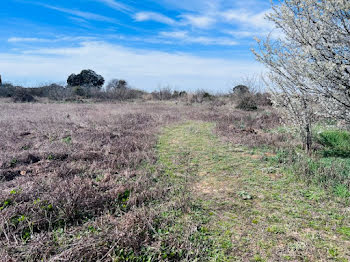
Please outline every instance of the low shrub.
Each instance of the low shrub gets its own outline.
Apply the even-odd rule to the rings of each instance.
[[[256,93],[255,96],[255,100],[257,104],[257,105],[262,106],[272,106],[271,95],[268,93]]]
[[[73,94],[79,96],[85,96],[86,94],[86,92],[83,87],[79,86],[77,86],[73,88]]]
[[[345,158],[350,157],[350,132],[344,131],[336,131],[332,130],[334,131],[326,131],[322,132],[318,135],[317,140],[323,147],[322,152],[324,157],[343,157]]]
[[[197,90],[193,96],[193,97],[195,100],[195,102],[200,103],[211,101],[213,100],[214,96],[211,95],[211,94],[204,90]]]
[[[35,102],[36,100],[28,91],[23,88],[17,88],[12,96],[13,103],[14,102]]]
[[[256,101],[253,96],[249,95],[247,96],[245,96],[239,99],[239,101],[236,107],[236,108],[247,111],[253,111],[258,109],[258,107]]]
[[[12,97],[15,92],[16,88],[16,87],[11,84],[3,84],[0,88],[0,97]]]
[[[153,99],[158,100],[168,100],[172,99],[173,95],[172,91],[170,87],[163,87],[165,88],[160,88],[159,91],[156,91],[152,92]]]

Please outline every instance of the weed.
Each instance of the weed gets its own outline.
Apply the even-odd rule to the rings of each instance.
[[[13,158],[10,163],[10,167],[15,167],[18,161],[16,158]]]
[[[267,228],[267,232],[277,234],[281,234],[285,233],[285,229],[282,227],[277,225],[273,225]]]
[[[336,186],[335,185],[334,192],[335,194],[340,197],[345,198],[350,197],[350,192],[348,186],[341,184]]]
[[[350,227],[339,227],[337,231],[341,234],[345,236],[350,239]]]
[[[67,136],[63,138],[62,137],[62,141],[67,144],[71,144],[72,140],[71,136]]]
[[[13,202],[11,199],[6,199],[2,204],[1,208],[0,206],[0,211],[11,205]]]

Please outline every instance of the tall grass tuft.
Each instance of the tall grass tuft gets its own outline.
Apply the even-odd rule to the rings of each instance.
[[[350,157],[350,132],[344,131],[325,131],[321,133],[320,133],[318,137],[318,142],[324,147],[322,151],[324,157],[341,157],[346,158]]]

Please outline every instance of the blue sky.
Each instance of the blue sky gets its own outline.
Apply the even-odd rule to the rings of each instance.
[[[270,0],[110,0],[2,0],[0,12],[0,73],[5,81],[29,86],[51,82],[64,82],[70,73],[78,73],[83,69],[90,68],[103,75],[107,81],[112,78],[126,79],[134,87],[147,90],[153,90],[168,84],[174,89],[225,91],[243,77],[261,73],[264,69],[255,59],[250,49],[255,46],[254,36],[262,38],[273,30],[272,25],[265,20],[264,16],[270,9]]]

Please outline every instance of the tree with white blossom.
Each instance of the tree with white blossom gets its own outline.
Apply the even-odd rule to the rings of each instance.
[[[300,126],[306,148],[310,151],[311,145],[311,130],[312,124],[316,114],[344,120],[350,124],[350,1],[346,0],[281,0],[276,4],[272,4],[272,12],[267,15],[267,19],[275,24],[277,30],[281,31],[281,37],[274,41],[270,37],[265,41],[258,40],[259,46],[259,51],[253,50],[258,60],[265,64],[270,70],[269,76],[270,82],[273,86],[274,99],[276,104],[284,107],[289,114],[291,119]]]

